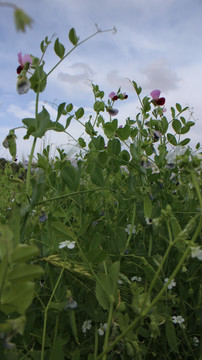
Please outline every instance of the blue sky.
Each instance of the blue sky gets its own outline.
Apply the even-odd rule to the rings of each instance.
[[[183,106],[189,105],[193,110],[193,114],[196,124],[191,130],[192,146],[200,141],[202,128],[202,83],[201,79],[202,71],[202,0],[101,0],[16,0],[15,4],[24,9],[34,20],[32,28],[23,33],[16,32],[13,20],[13,14],[12,9],[0,6],[0,67],[1,71],[0,94],[0,140],[1,144],[10,128],[21,126],[21,118],[34,116],[35,95],[31,90],[25,95],[18,95],[16,91],[16,82],[17,78],[16,69],[18,65],[17,52],[28,53],[40,57],[40,43],[46,36],[50,38],[54,33],[68,49],[72,48],[67,38],[70,28],[74,27],[81,40],[96,31],[95,22],[103,30],[116,26],[117,30],[116,36],[111,33],[100,34],[75,50],[49,78],[47,89],[40,96],[40,106],[45,105],[54,121],[55,111],[50,103],[72,102],[76,108],[81,106],[85,108],[86,114],[90,114],[93,103],[93,97],[89,82],[97,83],[107,96],[111,91],[115,91],[121,86],[122,91],[129,95],[127,101],[116,103],[119,109],[118,120],[121,125],[129,115],[133,119],[138,111],[138,104],[136,96],[128,79],[136,81],[143,89],[143,95],[148,95],[154,89],[160,89],[166,98],[167,117],[171,116],[169,108],[178,102]],[[63,146],[68,150],[73,148],[73,144],[67,136],[59,133],[48,133],[43,141],[39,141],[37,151],[41,150],[45,144],[49,143]],[[28,156],[32,142],[23,140],[23,131],[19,130],[16,134],[18,138],[18,159]],[[45,58],[45,71],[49,71],[58,59],[50,45]],[[68,131],[77,139],[83,132],[82,127],[73,122]],[[0,144],[0,157],[9,157],[7,150]]]

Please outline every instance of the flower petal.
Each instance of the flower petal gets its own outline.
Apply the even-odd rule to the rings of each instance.
[[[19,62],[21,66],[23,66],[22,59],[22,52],[20,52],[17,54],[18,58],[18,62]]]
[[[160,90],[153,90],[150,94],[150,95],[153,99],[154,100],[158,100],[161,92]]]
[[[32,64],[32,59],[30,55],[29,54],[25,54],[22,59],[22,62],[24,66],[26,62],[30,62],[28,63]]]

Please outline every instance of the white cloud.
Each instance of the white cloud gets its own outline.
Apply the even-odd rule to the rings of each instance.
[[[168,91],[177,89],[181,80],[175,71],[169,67],[166,60],[162,58],[160,58],[153,61],[146,66],[140,71],[143,75],[142,86],[146,89],[160,89],[164,91]]]

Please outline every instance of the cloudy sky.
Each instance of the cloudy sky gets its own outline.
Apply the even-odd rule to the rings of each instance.
[[[35,95],[31,90],[25,95],[19,95],[16,91],[16,82],[17,78],[16,69],[18,65],[17,53],[21,51],[40,57],[40,43],[47,35],[50,39],[54,33],[65,46],[68,51],[72,48],[68,38],[69,29],[74,27],[81,40],[96,32],[96,23],[101,30],[111,29],[116,26],[117,33],[107,32],[98,35],[76,49],[49,77],[47,88],[40,96],[40,106],[45,105],[54,122],[56,112],[54,104],[58,104],[62,102],[73,103],[75,108],[84,107],[87,115],[91,113],[94,100],[90,85],[90,81],[98,85],[105,93],[105,100],[111,91],[117,91],[119,87],[129,95],[127,101],[117,103],[119,124],[123,124],[125,119],[129,116],[134,119],[138,111],[138,102],[134,91],[128,79],[136,81],[143,89],[143,95],[148,95],[154,89],[160,89],[166,98],[167,117],[170,117],[170,107],[178,102],[183,106],[190,105],[196,124],[191,130],[192,146],[200,141],[202,128],[202,0],[90,0],[14,0],[15,4],[25,10],[34,20],[32,27],[24,33],[16,32],[13,20],[13,12],[11,8],[0,6],[0,67],[1,71],[0,92],[0,157],[9,157],[7,150],[2,146],[2,142],[10,129],[21,126],[21,120],[26,117],[34,117]],[[63,146],[66,150],[74,148],[72,140],[66,135],[58,133],[48,133],[44,140],[38,142],[37,152],[49,143]],[[27,158],[31,145],[30,140],[23,140],[24,131],[20,129],[16,133],[18,140],[18,159]],[[45,56],[45,72],[49,71],[59,59],[55,54],[51,44]],[[72,136],[76,138],[82,135],[83,129],[77,123],[73,122],[68,129]]]

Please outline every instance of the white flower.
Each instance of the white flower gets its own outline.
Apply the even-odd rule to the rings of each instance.
[[[123,283],[123,281],[119,279],[117,281],[118,284],[122,285]]]
[[[75,245],[76,242],[74,241],[70,242],[72,241],[67,240],[62,242],[59,244],[59,249],[61,249],[65,247],[67,247],[69,249],[74,249]]]
[[[100,336],[103,336],[105,331],[106,331],[107,327],[107,323],[104,324],[100,323],[100,327],[97,331]]]
[[[173,278],[168,286],[168,289],[171,289],[176,286],[176,282],[174,280]],[[169,279],[167,278],[165,278],[164,283],[165,285],[167,283]]]
[[[133,276],[132,278],[131,276],[131,281],[134,282],[134,281],[141,282],[142,278],[141,280],[141,277]]]
[[[172,316],[172,321],[175,325],[176,324],[183,325],[181,324],[185,321],[184,318],[182,316],[178,315],[179,316]]]
[[[198,346],[199,342],[199,340],[196,336],[194,337],[193,338],[194,346]]]
[[[184,155],[184,153],[185,153],[187,149],[181,146],[176,146],[174,150],[170,152],[166,155],[166,159],[168,164],[171,164],[175,162],[177,157],[180,156]]]
[[[91,319],[84,321],[84,322],[82,326],[82,332],[85,333],[86,333],[86,331],[91,329],[92,325],[92,320]]]
[[[130,234],[131,228],[132,225],[130,224],[128,224],[125,229],[125,231],[129,234]],[[132,233],[135,233],[135,226],[133,226]]]
[[[197,258],[200,260],[202,260],[202,249],[200,249],[200,246],[195,246],[197,247],[191,247],[191,257],[194,258],[196,257]]]

